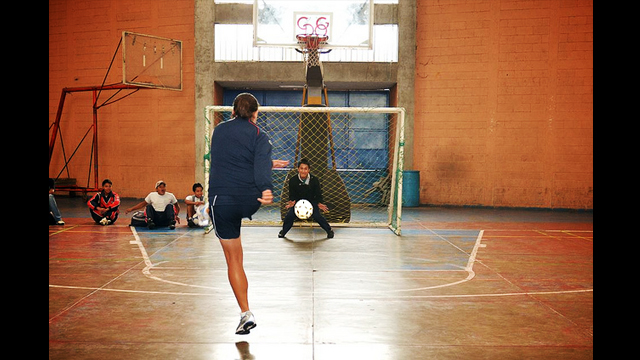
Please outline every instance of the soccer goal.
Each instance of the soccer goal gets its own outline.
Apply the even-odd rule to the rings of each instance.
[[[273,170],[274,203],[261,208],[252,218],[251,224],[280,226],[286,213],[285,205],[288,200],[288,180],[297,174],[297,163],[305,157],[311,164],[311,173],[320,179],[324,201],[330,210],[322,215],[334,226],[371,227],[388,227],[399,236],[401,231],[402,180],[404,151],[404,109],[396,107],[292,107],[260,106],[257,124],[270,138],[273,150],[273,159],[290,160],[290,166]],[[217,154],[210,154],[210,139],[216,125],[231,118],[232,106],[206,106],[205,111],[205,149],[204,164],[205,194],[208,186],[210,159]],[[315,224],[309,221],[300,221],[300,225]]]

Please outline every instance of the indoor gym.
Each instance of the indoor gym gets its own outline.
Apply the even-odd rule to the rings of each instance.
[[[111,178],[125,208],[141,200],[161,177],[181,201],[202,174],[204,107],[225,102],[225,96],[261,76],[253,91],[274,95],[273,83],[294,86],[285,91],[295,92],[305,82],[300,60],[287,62],[229,60],[206,63],[216,53],[210,24],[251,23],[250,4],[232,5],[215,1],[176,2],[170,1],[50,1],[50,137],[62,87],[101,85],[112,57],[117,60],[105,83],[122,81],[121,54],[113,55],[123,30],[182,40],[182,90],[145,89],[99,110],[100,159],[95,164],[90,140],[79,147],[73,161],[58,178],[63,156],[54,151],[48,176],[60,179],[56,198],[66,225],[49,227],[49,357],[53,359],[144,358],[225,359],[318,359],[339,358],[392,359],[524,358],[593,359],[593,166],[592,3],[579,1],[501,1],[439,2],[402,0],[378,6],[375,23],[395,23],[400,34],[397,59],[389,62],[324,62],[329,98],[334,88],[348,102],[388,88],[388,105],[406,108],[404,169],[420,170],[419,206],[402,207],[402,235],[383,227],[335,226],[336,237],[328,240],[317,226],[295,226],[285,240],[277,238],[278,226],[245,225],[242,232],[251,306],[259,325],[246,336],[232,334],[239,313],[226,276],[225,260],[216,236],[185,227],[184,212],[176,231],[128,227],[130,215],[123,214],[114,226],[94,225],[87,208],[83,189],[65,192],[63,178],[76,179],[76,186],[90,188],[98,165],[100,179]],[[60,126],[68,157],[91,124],[91,95],[76,92],[67,98]],[[171,150],[161,157],[145,150],[147,145]],[[300,73],[301,79],[292,79],[288,73]],[[417,29],[409,37],[406,26]]]

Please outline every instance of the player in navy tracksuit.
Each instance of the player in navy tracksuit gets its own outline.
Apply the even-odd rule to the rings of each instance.
[[[272,173],[271,146],[268,136],[257,127],[250,119],[237,116],[232,119],[218,125],[213,132],[211,140],[211,162],[208,195],[211,206],[238,205],[237,211],[241,211],[243,217],[251,217],[259,208],[261,204],[257,199],[261,197],[264,191],[271,191],[273,187],[271,177]],[[240,237],[240,228],[234,225],[227,229],[226,224],[215,222],[216,233],[220,239],[231,239]]]
[[[248,283],[243,266],[243,252],[240,237],[241,218],[250,218],[262,204],[270,204],[273,200],[271,175],[272,167],[282,167],[287,165],[289,161],[271,160],[272,148],[268,137],[256,124],[259,105],[257,99],[249,93],[241,93],[234,99],[232,114],[233,118],[216,126],[211,137],[211,161],[208,194],[211,213],[216,235],[220,240],[225,256],[228,268],[228,277],[241,311],[241,319],[235,334],[248,334],[256,325],[254,316],[249,310],[247,294]]]

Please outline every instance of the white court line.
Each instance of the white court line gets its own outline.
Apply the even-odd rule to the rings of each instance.
[[[457,281],[444,284],[418,288],[395,290],[390,290],[390,292],[401,292],[420,291],[446,287],[457,285],[470,281],[475,277],[475,273],[473,270],[473,266],[475,262],[478,249],[481,245],[484,230],[480,230],[466,266],[464,270],[468,273],[467,278]],[[140,239],[134,227],[130,227],[136,240],[135,242],[130,242],[137,244],[140,250],[146,265],[142,272],[147,277],[154,280],[176,285],[198,288],[219,290],[220,288],[182,283],[163,279],[151,274],[150,270],[155,266],[150,260],[145,248]],[[446,241],[456,248],[464,253],[464,251],[447,240],[443,238]],[[165,246],[165,247],[170,245],[171,243]]]
[[[189,284],[167,280],[160,278],[151,274],[151,269],[160,264],[154,264],[152,263],[148,254],[142,243],[140,238],[134,226],[129,227],[134,235],[135,241],[129,242],[137,245],[141,253],[144,260],[146,266],[142,271],[143,274],[150,279],[174,285],[184,286],[188,287],[218,290],[222,288],[206,286]],[[176,241],[187,234],[187,233],[177,238],[162,248],[157,251],[159,251],[174,243]]]
[[[473,266],[475,262],[478,249],[480,247],[484,231],[485,230],[480,230],[466,266],[464,270],[468,273],[467,278],[457,281],[444,284],[418,288],[395,290],[390,290],[390,292],[401,292],[420,291],[446,287],[457,285],[470,281],[475,277],[475,273],[473,270]],[[220,288],[198,285],[194,285],[162,279],[151,274],[150,270],[155,266],[150,260],[145,248],[140,239],[134,227],[131,227],[136,242],[130,242],[137,244],[140,250],[146,265],[142,272],[147,277],[154,280],[175,285],[206,289],[219,290]],[[441,236],[436,234],[438,236],[462,252],[465,253],[464,251]],[[168,246],[179,239],[178,238],[164,247]]]
[[[72,304],[63,309],[55,315],[49,319],[49,324],[56,318],[67,312],[82,302],[86,299],[97,293],[98,291],[105,290],[104,288],[113,282],[117,280],[123,276],[131,270],[138,265],[134,265],[134,266],[128,269],[119,275],[114,278],[110,280],[99,288],[85,288],[88,290],[92,290],[90,293],[84,296]],[[49,284],[49,287],[57,287],[59,286]],[[74,288],[72,287],[66,287],[69,288]]]
[[[475,277],[475,273],[473,270],[473,266],[475,262],[478,249],[480,247],[482,238],[485,230],[480,230],[478,235],[473,249],[470,255],[466,266],[464,270],[467,271],[468,274],[466,278],[455,282],[444,284],[426,287],[416,288],[411,289],[393,290],[395,292],[399,292],[418,291],[427,290],[446,287],[460,284],[471,280]],[[452,244],[447,240],[443,238],[446,241],[464,253],[464,251],[458,247]],[[438,236],[442,238],[439,234]]]
[[[569,294],[593,292],[593,289],[579,289],[577,290],[547,291],[533,292],[490,293],[480,294],[461,294],[439,295],[384,295],[371,297],[366,295],[366,299],[391,298],[417,298],[424,299],[455,298],[496,297],[541,295],[554,295]],[[49,284],[50,288],[91,290],[93,292],[89,296],[98,291],[143,294],[175,295],[182,296],[220,296],[220,294],[212,293],[199,293],[137,290],[118,289],[101,287],[100,288],[58,285],[53,285]],[[412,289],[394,290],[389,292],[396,292],[418,291],[446,287],[463,283],[469,281],[475,277],[473,266],[476,260],[477,252],[482,245],[481,242],[485,230],[481,230],[477,238],[473,249],[471,253],[465,269],[468,273],[468,276],[462,280],[446,284]],[[193,285],[165,280],[151,275],[150,270],[155,266],[151,261],[134,227],[130,227],[136,240],[130,243],[137,244],[141,252],[146,266],[143,270],[143,274],[149,278],[159,281],[172,284],[196,288],[204,288],[212,290],[228,290],[219,288]],[[316,296],[321,296],[323,295],[316,292]],[[375,291],[380,294],[380,289]]]
[[[463,298],[486,297],[528,296],[533,295],[552,295],[569,294],[593,292],[593,289],[579,289],[575,290],[548,291],[532,292],[493,293],[477,294],[461,294],[439,295],[417,295],[395,296],[384,296],[366,297],[366,299],[395,298],[419,298],[423,299],[434,298]],[[140,294],[168,295],[191,296],[219,296],[222,294],[206,293],[197,293],[175,292],[155,291],[133,290],[106,288],[84,287],[76,286],[54,285],[49,284],[49,288],[69,289],[92,290],[92,294],[98,291]],[[290,296],[290,298],[299,298],[299,296]]]
[[[54,285],[49,285],[50,288],[70,289],[89,290],[98,291],[127,293],[144,294],[172,295],[197,296],[218,296],[221,294],[203,293],[193,293],[179,292],[157,291],[135,290],[122,289],[108,288],[99,288],[76,286]]]

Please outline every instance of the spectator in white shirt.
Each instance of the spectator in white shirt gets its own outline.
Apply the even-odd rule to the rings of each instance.
[[[147,227],[150,229],[154,229],[158,226],[168,226],[171,230],[175,229],[176,219],[179,223],[179,218],[178,216],[180,209],[178,202],[174,194],[166,191],[166,183],[162,180],[156,181],[156,191],[149,193],[145,199],[136,205],[125,210],[126,215],[127,214],[132,211],[145,208],[145,216],[147,223]]]

